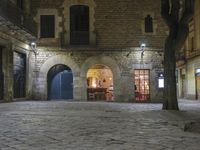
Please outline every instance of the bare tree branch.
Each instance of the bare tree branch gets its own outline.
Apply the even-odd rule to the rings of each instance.
[[[188,24],[189,22],[192,18],[194,14],[194,1],[196,0],[185,0],[185,7],[182,17],[180,21],[181,24]]]
[[[179,24],[177,36],[175,42],[177,44],[174,44],[174,50],[177,51],[181,50],[181,49],[185,42],[189,33],[189,26],[185,24]]]
[[[171,16],[173,20],[174,23],[177,23],[179,20],[179,16],[180,4],[180,0],[172,0],[171,3],[172,3],[171,10]]]
[[[172,25],[171,24],[170,11],[170,4],[169,0],[161,0],[161,13],[162,17],[165,21],[168,26]]]
[[[175,42],[176,43],[174,48],[175,48],[176,51],[181,49],[184,44],[185,40],[186,40],[189,33],[189,25],[188,25],[192,18],[194,14],[194,0],[185,0],[185,6],[183,14],[181,20],[180,20],[177,34]]]

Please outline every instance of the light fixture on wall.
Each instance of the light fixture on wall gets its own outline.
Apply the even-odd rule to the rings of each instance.
[[[142,51],[141,54],[141,58],[143,58],[144,54],[144,52],[146,45],[145,43],[141,43],[140,46],[140,50]],[[130,57],[128,56],[130,55],[132,51],[130,50],[126,55],[126,57]]]
[[[37,53],[38,55],[37,46],[36,42],[31,42],[30,45],[30,51],[34,52],[35,56]]]
[[[141,43],[140,47],[141,49],[141,58],[143,58],[144,54],[144,52],[146,45],[145,43]]]

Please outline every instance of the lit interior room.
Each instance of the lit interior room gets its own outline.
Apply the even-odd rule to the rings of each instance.
[[[94,65],[88,70],[87,75],[87,92],[88,100],[97,100],[112,101],[114,100],[113,93],[113,76],[112,72],[110,68],[104,65]]]

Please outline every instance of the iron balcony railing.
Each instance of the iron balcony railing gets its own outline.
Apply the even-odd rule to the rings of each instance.
[[[198,56],[200,56],[200,49],[197,49],[193,50],[187,50],[186,53],[186,58],[188,59]]]
[[[21,28],[27,32],[35,36],[37,35],[37,25],[35,21],[27,15],[24,11],[19,8],[14,4],[8,0],[0,0],[0,16],[7,20],[11,22],[15,25]]]
[[[70,44],[73,45],[88,45],[89,43],[89,31],[71,31],[70,34]]]

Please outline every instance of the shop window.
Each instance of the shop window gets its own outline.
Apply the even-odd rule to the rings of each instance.
[[[40,37],[43,38],[54,38],[55,36],[55,16],[53,15],[41,15],[40,18]]]
[[[196,87],[195,92],[196,90],[196,98],[197,100],[200,99],[200,69],[196,69],[195,78],[196,82],[195,80],[196,84],[195,82],[196,86],[194,87]]]
[[[153,33],[153,18],[149,15],[148,14],[145,18],[145,33]]]
[[[134,74],[135,80],[134,79],[135,83],[135,100],[141,102],[147,101],[150,100],[150,72],[149,70],[141,69],[137,69],[139,70],[135,70]]]
[[[89,44],[89,8],[88,6],[80,5],[75,5],[70,7],[70,44],[73,45],[85,45]]]

